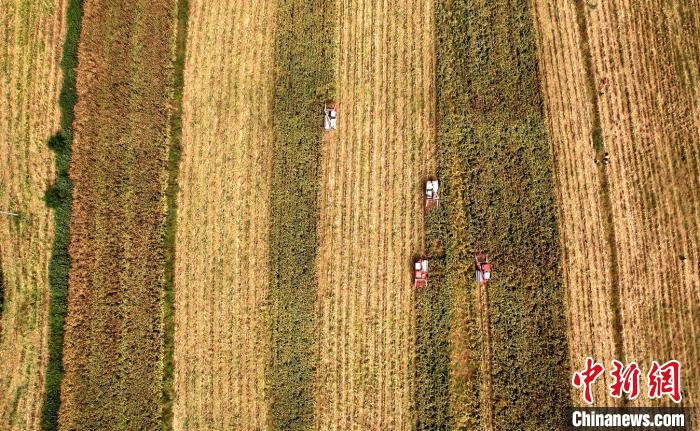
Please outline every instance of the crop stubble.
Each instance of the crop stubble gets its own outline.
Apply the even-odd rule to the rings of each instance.
[[[184,93],[182,162],[179,185],[175,280],[175,388],[174,429],[265,429],[269,427],[269,396],[266,381],[266,369],[270,358],[268,290],[269,282],[269,254],[272,96],[272,60],[274,44],[274,2],[235,1],[211,4],[204,1],[191,1]]]
[[[172,62],[175,38],[175,3],[171,1],[139,1],[131,3],[101,0],[85,4],[78,58],[77,82],[78,100],[75,111],[73,152],[70,173],[74,186],[69,250],[72,260],[69,282],[68,313],[65,326],[64,362],[65,367],[59,423],[60,429],[153,429],[160,426],[163,374],[163,312],[165,193],[167,174],[170,116],[172,112]]]
[[[540,52],[539,58],[549,137],[554,160],[562,249],[562,271],[566,292],[566,306],[568,325],[569,354],[572,368],[577,370],[584,365],[587,355],[609,364],[616,356],[610,286],[612,279],[610,252],[605,231],[605,209],[602,204],[598,168],[593,161],[598,155],[591,137],[595,122],[590,90],[581,44],[575,4],[570,1],[558,1],[554,3],[533,2],[533,6]],[[606,396],[609,377],[606,373],[594,388],[594,398],[602,404]],[[581,402],[580,397],[575,397],[574,401]]]
[[[434,19],[432,2],[409,0],[377,3],[365,0],[338,1],[338,73],[337,78],[338,132],[324,141],[322,152],[319,238],[318,355],[316,409],[316,430],[350,429],[411,429],[414,386],[415,312],[411,271],[412,257],[424,251],[422,180],[434,173]]]
[[[594,72],[597,82],[607,78],[610,82],[599,103],[603,140],[612,157],[608,172],[617,252],[623,351],[626,362],[634,360],[647,366],[653,360],[678,359],[683,365],[685,396],[690,405],[697,401],[700,348],[698,329],[700,325],[700,172],[700,89],[697,70],[700,63],[700,42],[698,38],[700,2],[666,2],[647,0],[636,2],[625,1],[601,5],[587,14],[588,31],[592,48]]]
[[[0,47],[0,152],[0,210],[20,213],[19,219],[0,214],[0,271],[4,294],[2,309],[0,313],[0,420],[0,429],[13,430],[35,429],[39,428],[47,355],[48,303],[49,299],[48,266],[53,235],[53,222],[41,196],[54,177],[53,155],[45,143],[58,128],[59,114],[57,102],[61,84],[60,59],[65,27],[65,1],[27,2],[4,0],[0,3],[0,24],[3,28]]]
[[[618,295],[622,344],[619,360],[638,362],[646,368],[652,360],[678,359],[682,362],[684,395],[689,404],[696,403],[699,355],[698,337],[700,292],[698,256],[700,209],[700,152],[698,148],[700,121],[698,74],[699,2],[675,3],[650,1],[585,4],[579,10],[590,49],[591,77],[580,76],[585,72],[574,8],[567,1],[549,9],[540,3],[537,9],[541,46],[541,69],[557,171],[562,222],[562,242],[567,254],[563,264],[566,269],[570,340],[577,340],[571,351],[572,368],[580,368],[586,355],[608,363],[615,353],[612,342],[614,328],[609,303]],[[596,110],[600,120],[602,142],[612,161],[602,171],[609,186],[610,207],[601,204],[595,170],[591,123]],[[603,242],[612,227],[614,234],[614,261]],[[598,101],[586,97],[586,79],[591,82]],[[603,405],[606,389],[601,383],[596,394]],[[617,290],[609,289],[611,281],[617,281]],[[612,224],[603,223],[608,216]]]

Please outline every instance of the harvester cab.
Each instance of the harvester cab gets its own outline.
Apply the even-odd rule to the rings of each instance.
[[[417,259],[414,263],[414,288],[420,288],[427,287],[428,283],[428,259]]]
[[[488,259],[488,255],[484,253],[476,253],[475,256],[475,264],[476,280],[477,284],[486,284],[490,280],[491,272],[491,265]]]
[[[324,131],[331,131],[336,130],[337,118],[337,113],[335,103],[334,101],[327,101],[324,105]]]
[[[439,184],[438,180],[427,180],[425,187],[425,205],[426,209],[434,208],[439,205],[439,196],[438,192]]]

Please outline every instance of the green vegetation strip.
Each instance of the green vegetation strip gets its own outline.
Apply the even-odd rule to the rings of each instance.
[[[335,78],[333,57],[335,50],[332,40],[335,6],[334,1],[280,0],[278,4],[275,47],[274,132],[272,185],[271,264],[272,361],[269,379],[272,399],[271,412],[272,429],[288,431],[313,429],[314,425],[315,305],[317,287],[316,262],[320,148],[322,137],[322,100],[328,96]]]
[[[532,22],[527,0],[441,0],[437,8],[438,42],[439,125],[438,148],[450,199],[460,199],[449,207],[463,210],[464,216],[450,213],[452,258],[462,255],[461,265],[471,271],[470,254],[477,249],[489,252],[494,265],[493,280],[489,285],[492,351],[490,380],[494,429],[511,429],[515,424],[522,430],[556,429],[560,426],[562,413],[569,402],[568,363],[562,280],[559,265],[560,254],[552,176],[552,163],[546,136]],[[475,289],[473,274],[467,289]]]
[[[446,210],[444,205],[428,212],[426,218],[427,255],[429,259],[430,270],[429,287],[416,291],[416,397],[415,401],[416,415],[416,430],[435,431],[450,429],[450,399],[449,388],[450,350],[449,343],[451,295],[450,287],[445,278],[445,254],[444,245],[448,236]]]
[[[176,247],[178,176],[181,155],[182,141],[182,110],[184,82],[184,70],[186,54],[188,21],[189,13],[189,0],[177,0],[177,31],[174,64],[173,102],[174,110],[171,120],[171,144],[168,157],[168,183],[166,191],[167,212],[166,216],[164,240],[165,254],[165,274],[163,308],[164,340],[163,373],[162,426],[163,430],[173,430],[173,413],[174,391],[173,385],[174,367],[174,315],[175,311],[174,294],[174,271]]]
[[[60,388],[64,370],[62,360],[64,333],[64,325],[67,307],[68,274],[70,266],[70,258],[68,251],[72,184],[68,174],[71,154],[71,145],[73,137],[72,126],[74,115],[74,107],[77,100],[76,85],[77,48],[80,33],[82,12],[82,0],[68,0],[66,14],[66,37],[64,42],[61,68],[63,75],[63,83],[59,98],[60,120],[60,132],[49,140],[48,145],[55,153],[55,167],[57,175],[55,184],[47,190],[45,197],[47,205],[54,209],[54,240],[51,258],[49,264],[49,287],[50,291],[49,320],[48,359],[45,382],[45,390],[41,421],[41,430],[46,431],[58,430],[57,420],[60,403]]]

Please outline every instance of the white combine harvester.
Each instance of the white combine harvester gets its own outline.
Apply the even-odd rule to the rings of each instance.
[[[439,203],[439,195],[438,190],[439,188],[439,184],[438,180],[427,180],[425,187],[425,206],[427,210],[433,208],[438,207]]]
[[[335,102],[331,100],[324,103],[324,131],[332,131],[336,130],[337,118],[337,113],[336,109]]]

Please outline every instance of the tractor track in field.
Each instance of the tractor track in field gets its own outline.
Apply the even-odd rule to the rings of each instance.
[[[494,431],[493,414],[492,377],[492,342],[490,304],[488,288],[488,284],[477,284],[476,289],[476,296],[479,312],[480,329],[482,334],[481,367],[480,398],[481,411],[480,415],[482,431]]]

